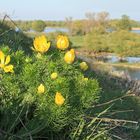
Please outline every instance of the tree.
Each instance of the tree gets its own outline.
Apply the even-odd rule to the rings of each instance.
[[[86,26],[84,26],[85,32],[86,33],[92,32],[92,30],[94,30],[96,28],[102,28],[106,29],[109,23],[109,13],[107,12],[93,13],[95,12],[90,13],[92,12],[89,12],[85,14],[86,18],[84,25]]]
[[[65,20],[67,28],[68,27],[70,35],[72,35],[73,27],[73,18],[71,17],[66,17]]]
[[[122,15],[122,17],[118,24],[118,28],[122,30],[131,30],[132,26],[131,28],[131,21],[129,17],[130,16],[124,15]]]
[[[33,21],[32,25],[32,29],[38,32],[40,32],[44,31],[44,30],[46,26],[45,22],[41,20],[35,20],[37,21]]]
[[[89,13],[85,13],[86,19],[84,23],[84,27],[85,33],[87,33],[91,32],[96,25],[96,17],[95,19],[96,13],[92,12],[87,12]]]
[[[108,26],[109,22],[109,13],[107,12],[99,12],[101,13],[97,13],[97,23],[99,26],[103,26],[105,28]]]

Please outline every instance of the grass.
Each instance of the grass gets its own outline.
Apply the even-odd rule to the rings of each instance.
[[[117,66],[132,67],[136,68],[140,68],[140,64],[138,63],[134,64],[122,63],[115,63],[115,64],[100,62],[96,61],[98,62],[93,61],[93,62],[91,65],[91,72],[94,76],[92,77],[96,77],[98,80],[100,84],[100,87],[102,87],[102,91],[100,101],[101,104],[115,99],[125,95],[128,91],[129,90],[125,85],[127,82],[127,80],[120,79],[122,78],[120,77],[115,77],[108,74],[106,73],[109,72],[113,65]],[[134,97],[129,97],[122,99],[118,100],[115,102],[111,111],[110,114],[113,114],[112,118],[120,118],[120,119],[124,118],[127,120],[132,120],[139,121],[140,115],[140,109],[139,111],[140,105],[140,97],[136,96]],[[139,128],[136,132],[135,130],[123,129],[123,131],[121,131],[121,133],[120,137],[127,139],[127,138],[123,136],[127,135],[128,139],[128,140],[131,138],[134,140],[139,140],[140,136],[139,131],[140,133],[140,129]],[[98,112],[101,109],[105,109],[108,105],[107,106],[103,106],[99,108],[98,107]],[[89,63],[91,63],[90,60]],[[101,70],[103,71],[98,71]],[[116,134],[118,131],[117,129],[117,131]],[[104,71],[106,72],[103,72]]]
[[[124,118],[128,120],[133,120],[138,121],[140,117],[140,109],[139,111],[140,105],[140,97],[129,97],[127,98],[118,100],[113,106],[112,111],[112,113],[113,117],[122,118]],[[125,95],[128,89],[127,90],[123,84],[119,82],[118,83],[116,79],[107,78],[109,77],[106,75],[102,75],[98,74],[96,75],[101,87],[102,87],[101,99],[100,102],[103,103],[121,96]],[[134,140],[139,140],[140,136],[140,129],[139,129],[136,131],[131,130],[131,132],[129,129],[125,129],[121,132],[127,133],[127,136],[131,137]],[[123,112],[124,111],[126,112]],[[120,113],[117,113],[118,112]]]
[[[126,95],[126,94],[128,90],[125,86],[126,82],[125,79],[123,82],[121,78],[115,78],[108,75],[104,73],[97,73],[94,71],[92,71],[93,74],[98,80],[102,89],[100,101],[101,104],[115,99],[120,97]],[[112,108],[108,115],[112,117],[113,118],[125,119],[128,120],[139,121],[140,115],[140,97],[136,96],[132,97],[127,97],[123,99],[118,100],[114,103]],[[129,138],[126,140],[130,140],[131,138],[134,140],[139,140],[140,136],[140,129],[134,130],[132,130],[125,128],[121,130],[121,134],[116,134],[125,139],[126,139],[125,135],[126,136]],[[107,107],[112,104],[111,102],[109,105],[105,105],[98,108],[96,109],[99,111],[106,108]],[[119,129],[118,131],[117,129],[115,133],[118,133]]]
[[[128,91],[129,89],[124,85],[127,83],[127,79],[126,81],[122,79],[120,78],[122,77],[113,77],[107,74],[107,73],[113,65],[118,66],[122,66],[132,68],[140,68],[140,63],[131,64],[127,63],[116,63],[114,64],[101,62],[96,61],[98,62],[93,62],[94,64],[94,68],[92,63],[91,65],[91,72],[89,75],[93,74],[98,80],[100,84],[100,87],[102,87],[102,89],[100,101],[101,104],[115,99],[125,95]],[[112,117],[115,118],[121,118],[119,119],[125,118],[126,120],[130,120],[139,121],[140,115],[140,97],[136,96],[132,97],[128,97],[123,99],[118,100],[115,102],[111,111],[109,114],[112,114]],[[140,136],[140,129],[135,130],[131,130],[126,128],[126,129],[121,130],[121,134],[119,132],[120,130],[116,130],[115,134],[116,133],[119,133],[118,135],[123,138],[129,140],[132,138],[134,140],[139,140]],[[103,108],[103,106],[97,109],[99,111],[106,108],[108,105],[104,106]],[[105,69],[106,72],[100,72],[99,72],[98,68],[101,69]],[[96,66],[96,70],[94,69]]]

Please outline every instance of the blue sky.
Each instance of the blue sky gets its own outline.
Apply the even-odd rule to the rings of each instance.
[[[110,17],[113,18],[119,18],[124,14],[128,15],[131,18],[136,20],[140,20],[140,0],[0,0],[0,13],[1,15],[5,13],[9,14],[13,19],[18,19],[31,20],[35,19],[52,20],[64,20],[66,16],[67,17],[72,17],[75,19],[80,19],[85,17],[85,13],[88,12],[97,12],[106,11],[110,13]]]

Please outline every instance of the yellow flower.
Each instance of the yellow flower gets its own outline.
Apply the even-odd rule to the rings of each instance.
[[[43,84],[41,84],[38,86],[38,90],[37,93],[41,94],[45,92],[45,88]]]
[[[0,52],[0,59],[1,63],[0,64],[0,69],[1,67],[4,71],[4,72],[8,73],[9,72],[13,73],[14,72],[13,69],[13,65],[8,65],[10,62],[10,58],[9,54],[6,58],[3,52],[1,50]]]
[[[66,53],[64,57],[65,62],[69,64],[72,64],[74,61],[75,57],[75,53],[74,49],[72,49]]]
[[[88,81],[88,78],[84,78],[84,81]]]
[[[68,36],[59,35],[57,38],[57,48],[61,50],[66,50],[69,46],[69,41],[67,37]]]
[[[62,93],[57,92],[55,96],[55,103],[60,106],[64,103],[65,99],[64,98],[61,94]]]
[[[55,72],[51,74],[51,79],[56,79],[58,75],[56,72]]]
[[[46,37],[43,35],[42,36],[36,37],[33,43],[34,45],[34,46],[33,50],[40,53],[44,53],[47,52],[50,47],[50,42],[48,42]]]
[[[88,66],[86,62],[81,62],[80,64],[80,68],[84,71],[86,71],[88,68]]]

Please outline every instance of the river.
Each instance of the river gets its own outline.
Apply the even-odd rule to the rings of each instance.
[[[114,70],[117,71],[122,72],[122,71],[129,75],[131,78],[131,79],[136,80],[140,80],[140,69],[131,68],[121,67],[114,67]]]
[[[97,69],[96,68],[102,71],[104,71],[106,66],[106,68],[109,67],[109,71],[108,69],[106,70],[116,74],[117,73],[128,75],[131,79],[136,80],[140,80],[140,67],[138,68],[132,67],[134,66],[128,67],[124,67],[122,62],[122,66],[114,65],[112,64],[117,64],[119,61],[118,57],[114,55],[109,55],[107,58],[106,57],[104,62],[103,60],[98,63],[98,62],[99,61],[94,58],[87,57],[83,56],[79,55],[81,56],[78,56],[78,58],[82,59],[90,64],[93,69]],[[126,57],[125,60],[127,60],[127,63],[132,65],[136,63],[140,65],[140,57]],[[104,68],[99,66],[104,65]]]
[[[54,27],[46,27],[44,31],[46,33],[59,32],[63,32],[68,33],[69,32],[68,28]]]
[[[140,80],[140,68],[138,68],[130,67],[132,68],[120,66],[119,67],[113,66],[114,71],[118,71],[121,72],[122,71],[129,75],[132,79],[136,80]],[[126,62],[133,65],[133,64],[138,63],[140,64],[140,57],[125,57]],[[111,58],[106,61],[110,63],[115,63],[119,62],[119,60],[117,56],[113,55],[110,57]]]
[[[136,68],[132,67],[131,68],[127,67],[119,66],[120,67],[116,66],[118,67],[113,66],[114,70],[117,71],[122,71],[129,75],[132,79],[135,79],[140,80],[140,68]],[[132,64],[139,63],[140,65],[140,57],[125,57],[126,62],[130,64]],[[111,63],[115,63],[119,62],[119,60],[117,56],[113,55],[109,57],[110,58],[105,61]]]
[[[140,34],[140,30],[131,30],[131,32],[135,33]]]

